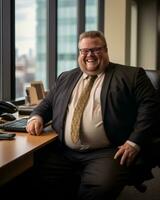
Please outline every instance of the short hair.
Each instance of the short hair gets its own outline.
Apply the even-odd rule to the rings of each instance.
[[[107,44],[104,34],[100,31],[87,31],[82,33],[81,33],[79,37],[79,43],[82,39],[87,38],[100,38],[100,39],[104,44],[107,49]]]

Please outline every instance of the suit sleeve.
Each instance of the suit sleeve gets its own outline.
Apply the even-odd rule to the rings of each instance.
[[[136,143],[141,146],[142,146],[149,143],[151,138],[155,131],[155,127],[157,122],[157,118],[159,110],[159,103],[156,92],[150,80],[147,76],[144,70],[140,68],[136,76],[133,91],[134,91],[134,95],[136,99],[137,111],[136,122],[135,120],[134,128],[129,138],[129,140],[130,140]]]
[[[35,115],[38,115],[42,117],[44,124],[48,122],[52,119],[53,107],[54,102],[56,97],[56,91],[60,81],[61,81],[61,80],[63,76],[63,72],[58,78],[55,83],[51,90],[50,90],[48,94],[40,103],[33,111],[30,116],[31,117]]]

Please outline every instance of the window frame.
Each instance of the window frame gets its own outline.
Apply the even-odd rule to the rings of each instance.
[[[13,76],[13,74],[15,70],[15,52],[14,43],[15,41],[14,36],[15,38],[14,31],[14,0],[0,0],[0,30],[1,33],[0,38],[0,87],[0,99],[8,100],[12,100],[11,101],[15,99],[15,88],[13,83],[15,83],[15,76]]]

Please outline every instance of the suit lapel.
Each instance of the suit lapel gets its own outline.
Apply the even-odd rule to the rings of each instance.
[[[106,108],[107,104],[106,106],[107,99],[109,88],[112,78],[113,74],[115,70],[115,67],[113,63],[109,63],[109,65],[106,71],[105,76],[102,87],[101,98],[102,115],[102,116],[104,120],[105,110],[106,112]]]
[[[66,94],[64,103],[63,107],[62,116],[64,116],[63,118],[64,118],[66,113],[67,109],[70,99],[70,98],[72,94],[72,92],[75,87],[75,86],[77,83],[82,74],[83,73],[79,70],[77,70],[76,73],[72,74],[72,77],[71,75],[70,79],[67,84],[66,88],[69,88],[66,90]]]

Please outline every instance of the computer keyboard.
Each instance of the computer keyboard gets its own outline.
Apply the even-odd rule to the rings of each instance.
[[[26,128],[27,122],[29,118],[30,117],[22,117],[24,118],[15,119],[17,120],[7,122],[2,124],[0,124],[0,129],[2,129],[6,131],[10,131],[21,132],[26,132]],[[44,125],[44,129],[45,128],[51,125],[52,124],[52,120],[48,122]]]
[[[23,118],[17,119],[16,120],[8,122],[1,124],[0,125],[0,129],[2,129],[6,131],[11,131],[22,132],[26,132],[26,128],[28,117]]]

